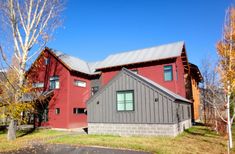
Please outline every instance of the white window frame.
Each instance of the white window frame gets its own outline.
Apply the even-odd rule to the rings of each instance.
[[[85,81],[77,80],[75,78],[74,83],[74,85],[80,87],[86,87],[86,82]]]
[[[117,110],[118,112],[127,111],[134,111],[134,90],[124,90],[122,91],[117,91],[116,94],[116,98],[117,96],[116,100]],[[126,97],[127,94],[131,94],[132,96],[132,100],[127,100]],[[118,101],[118,95],[124,95],[124,100],[120,101],[119,99]],[[128,109],[127,106],[127,104],[131,104],[132,105],[132,109]],[[121,105],[122,103],[124,108],[123,109],[119,108],[120,103]]]
[[[42,82],[37,82],[39,83],[34,83],[31,85],[35,88],[44,88],[44,83]]]
[[[50,77],[50,89],[59,89],[60,87],[59,76],[54,76]],[[54,86],[53,88],[52,85],[53,81],[55,85]]]

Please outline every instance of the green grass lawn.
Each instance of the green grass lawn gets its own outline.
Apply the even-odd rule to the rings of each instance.
[[[64,135],[66,135],[66,133],[64,132],[60,132],[51,130],[47,130],[45,129],[43,130],[36,130],[33,132],[29,134],[23,131],[18,131],[17,134],[17,139],[13,141],[7,141],[7,132],[5,131],[0,131],[0,152],[15,150],[29,146],[32,142],[36,142],[41,141],[39,142],[44,142],[53,137]]]
[[[8,142],[6,139],[6,133],[2,132],[0,134],[0,151],[6,151],[18,149],[27,146],[34,141],[39,141],[44,143],[59,144],[67,144],[79,146],[96,146],[116,148],[126,149],[130,149],[144,151],[155,153],[214,153],[212,154],[221,153],[226,153],[227,142],[225,137],[218,135],[204,126],[194,126],[178,136],[174,138],[170,137],[123,137],[107,135],[80,135],[72,134],[72,135],[67,132],[61,132],[50,130],[38,130],[30,134],[26,135],[22,136],[23,135],[22,131],[17,134],[23,137],[18,137],[15,141]],[[235,128],[234,130],[234,137],[235,135]],[[231,152],[235,152],[235,150]],[[234,139],[235,142],[235,136]]]

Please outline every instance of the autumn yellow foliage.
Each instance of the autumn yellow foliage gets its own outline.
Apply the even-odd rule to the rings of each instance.
[[[18,82],[19,82],[17,74],[15,71],[10,69],[11,70],[6,71],[1,74],[0,87],[1,90],[0,95],[0,119],[6,118],[11,119],[17,120],[19,124],[20,123],[25,123],[27,118],[23,118],[22,115],[23,111],[25,113],[30,113],[34,112],[34,101],[24,101],[23,99],[25,95],[30,95],[33,91],[32,86],[25,81],[25,83],[24,84],[20,86]]]
[[[225,20],[223,36],[222,40],[217,43],[217,52],[219,56],[219,65],[218,70],[220,74],[221,80],[225,89],[227,93],[235,93],[235,9],[234,7],[230,7],[227,13],[226,19]]]

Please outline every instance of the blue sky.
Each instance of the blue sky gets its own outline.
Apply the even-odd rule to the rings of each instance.
[[[221,38],[222,29],[226,8],[234,2],[233,0],[173,0],[169,1],[151,0],[68,0],[63,14],[64,18],[64,25],[56,31],[53,39],[48,45],[49,47],[80,58],[87,61],[96,61],[101,60],[110,54],[131,50],[145,48],[183,40],[186,44],[186,48],[189,60],[190,61],[200,66],[201,61],[205,56],[210,55],[214,60],[216,56],[216,50],[215,46],[217,41]]]

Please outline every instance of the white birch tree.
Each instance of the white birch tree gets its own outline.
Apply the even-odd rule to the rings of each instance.
[[[22,90],[26,83],[25,75],[27,67],[30,65],[30,61],[45,47],[46,43],[50,40],[54,30],[61,25],[61,13],[64,8],[64,2],[61,0],[0,0],[0,9],[1,25],[0,30],[2,38],[0,41],[1,63],[1,67],[5,67],[9,70],[14,71],[17,80],[13,84],[9,84],[14,87],[15,96],[10,99],[3,101],[8,101],[3,104],[20,104],[20,100],[23,94]],[[16,138],[15,133],[14,119],[15,120],[14,116],[10,116],[11,121],[9,126],[8,133],[8,139],[12,140]],[[5,39],[2,37],[5,36]]]
[[[233,120],[235,116],[235,115],[230,115],[231,106],[230,108],[231,95],[234,94],[235,90],[235,9],[234,7],[230,7],[227,12],[226,15],[224,25],[223,36],[222,40],[217,43],[217,52],[219,56],[219,63],[218,68],[220,75],[221,80],[223,87],[224,90],[226,94],[226,99],[227,119],[228,138],[229,144],[229,148],[233,148],[232,137],[232,131],[231,129]]]

